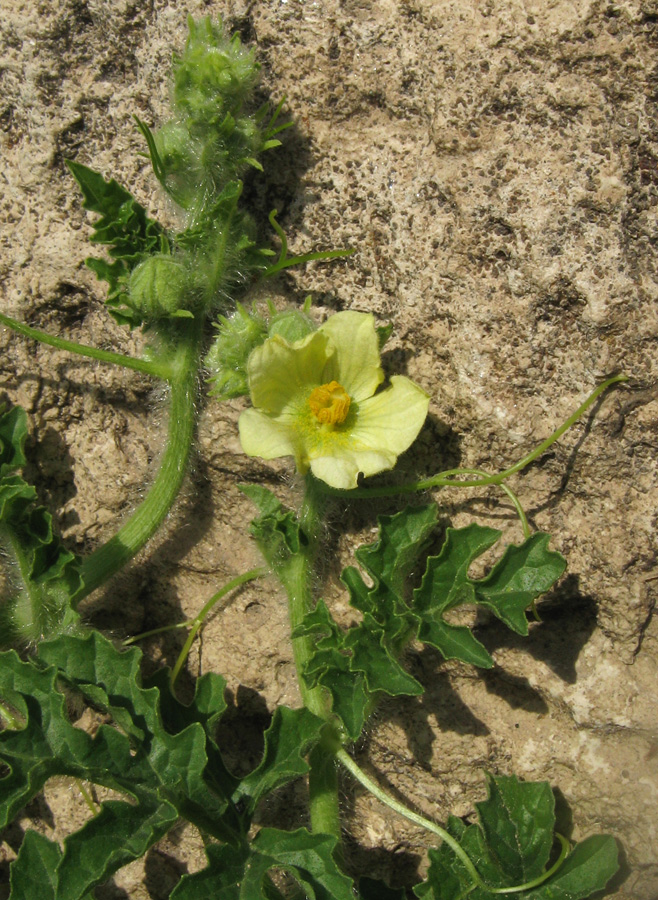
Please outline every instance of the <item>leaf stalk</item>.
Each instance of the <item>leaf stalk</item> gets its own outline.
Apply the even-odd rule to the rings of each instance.
[[[53,347],[102,362],[117,365],[135,370],[147,375],[169,381],[173,375],[170,366],[163,362],[144,360],[70,341],[30,327],[10,317],[0,313],[0,323],[22,335]]]

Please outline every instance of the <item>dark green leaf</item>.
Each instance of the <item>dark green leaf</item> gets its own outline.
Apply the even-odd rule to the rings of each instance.
[[[288,832],[265,827],[258,834],[252,844],[252,853],[242,887],[241,900],[251,900],[260,896],[256,891],[262,891],[265,874],[274,868],[280,868],[292,875],[306,892],[307,900],[354,900],[353,881],[341,872],[334,859],[337,842],[334,837],[320,834],[311,834],[304,829]]]
[[[386,634],[369,614],[366,614],[361,624],[347,631],[341,643],[341,649],[349,653],[349,667],[351,671],[363,673],[368,689],[371,693],[382,692],[392,696],[422,694],[423,689],[419,682],[405,671],[395,658],[388,645]]]
[[[489,799],[476,804],[481,825],[489,850],[498,863],[500,868],[513,883],[526,883],[544,872],[553,842],[553,831],[555,822],[553,793],[548,783],[523,783],[515,776],[488,777]]]
[[[608,835],[594,835],[577,844],[555,875],[541,886],[522,895],[523,900],[581,900],[596,892],[604,889],[609,881],[618,869],[618,850],[614,838]]]
[[[136,804],[120,801],[106,801],[102,805],[99,813],[88,821],[84,826],[66,839],[62,858],[57,871],[58,888],[55,900],[77,900],[86,896],[90,889],[103,883],[122,866],[143,856],[154,843],[166,834],[178,819],[178,811],[167,801],[159,802],[150,796],[141,795]],[[39,900],[39,894],[34,894],[34,900]]]
[[[527,634],[528,627],[525,612],[535,599],[551,587],[563,572],[566,564],[562,556],[547,549],[549,536],[539,533],[531,536],[520,546],[507,547],[502,557],[485,578],[478,580],[469,579],[468,572],[474,560],[499,539],[500,532],[474,524],[460,530],[448,529],[445,542],[439,555],[430,558],[420,587],[414,591],[414,610],[418,617],[418,637],[422,641],[436,647],[447,658],[453,658],[484,667],[491,667],[494,663],[487,651],[466,627],[454,625],[444,619],[445,612],[465,604],[478,604],[490,610],[509,627],[521,634]]]
[[[438,514],[436,504],[418,507],[408,507],[393,516],[382,516],[378,518],[379,530],[378,540],[373,544],[361,547],[354,553],[358,561],[375,583],[372,589],[367,588],[355,569],[349,568],[344,571],[342,578],[350,590],[353,605],[364,613],[369,612],[382,626],[390,622],[405,608],[404,600],[408,590],[408,580],[430,535],[435,528]]]
[[[247,900],[240,890],[249,856],[249,849],[242,847],[237,849],[226,845],[207,844],[206,849],[208,864],[204,869],[196,873],[184,876],[172,892],[170,900],[202,900],[202,898],[215,898],[223,900]],[[262,892],[248,900],[264,900]]]
[[[226,809],[227,800],[210,791],[203,775],[207,762],[205,730],[199,722],[193,722],[178,734],[170,734],[164,730],[159,707],[160,695],[156,688],[143,689],[139,673],[141,654],[135,647],[120,653],[98,632],[93,632],[85,639],[63,637],[40,648],[40,657],[46,662],[56,666],[69,683],[100,707],[107,710],[128,735],[146,750],[148,762],[171,802],[185,805],[188,810],[193,803],[207,816],[220,818]]]
[[[528,626],[525,611],[537,597],[548,590],[564,572],[567,564],[561,554],[548,550],[549,535],[537,532],[519,546],[508,546],[503,556],[487,576],[475,583],[477,602],[490,610],[511,629],[520,634],[527,634]]]
[[[366,711],[371,695],[368,691],[362,673],[353,672],[350,666],[351,659],[347,653],[341,652],[343,635],[333,619],[324,601],[320,600],[313,611],[306,616],[301,626],[295,630],[292,637],[314,634],[316,638],[314,654],[303,672],[303,676],[310,688],[322,684],[332,696],[332,710],[341,720],[350,739],[355,741],[360,734],[365,721]]]
[[[336,839],[327,835],[313,835],[304,829],[288,832],[265,827],[259,832],[248,850],[244,847],[230,852],[224,847],[209,845],[206,849],[209,864],[200,872],[184,877],[172,893],[171,900],[198,900],[217,897],[223,900],[267,900],[271,897],[268,874],[274,870],[283,870],[293,877],[301,887],[307,900],[354,900],[352,880],[342,873],[334,860]]]
[[[280,706],[275,712],[271,725],[265,733],[265,747],[262,761],[256,769],[242,780],[236,800],[247,796],[250,800],[250,808],[253,809],[261,797],[282,785],[305,774],[309,767],[304,757],[319,738],[324,722],[305,708],[293,710]]]
[[[34,831],[28,831],[25,835],[17,857],[10,866],[11,900],[55,900],[58,880],[57,868],[62,856],[62,852],[58,844],[51,841],[44,836]]]
[[[393,323],[388,323],[387,325],[378,327],[376,329],[377,336],[378,340],[379,350],[381,351],[393,333],[394,327]]]
[[[493,890],[475,886],[470,873],[451,848],[444,844],[437,850],[430,850],[430,866],[426,882],[415,888],[416,896],[425,900],[450,900],[468,896],[469,900],[494,900],[502,895],[494,890],[521,886],[539,880],[549,868],[549,853],[554,840],[554,799],[547,783],[524,783],[513,777],[489,777],[489,799],[477,805],[481,824],[466,827],[461,821],[451,817],[447,828],[469,856],[484,883]],[[537,886],[513,893],[520,900],[583,900],[594,892],[603,889],[618,867],[616,843],[608,836],[593,836],[577,845],[553,875]]]

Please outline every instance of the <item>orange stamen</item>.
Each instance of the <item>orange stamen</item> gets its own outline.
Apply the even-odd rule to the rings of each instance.
[[[343,423],[347,417],[351,402],[351,398],[342,386],[336,380],[313,389],[308,400],[311,411],[320,423],[334,425]]]

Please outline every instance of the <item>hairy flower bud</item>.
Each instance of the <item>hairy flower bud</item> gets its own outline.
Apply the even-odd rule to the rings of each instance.
[[[212,372],[211,380],[213,395],[222,400],[245,395],[249,393],[247,377],[247,361],[251,352],[267,338],[267,326],[265,320],[254,312],[249,312],[238,302],[235,313],[228,317],[221,316],[217,327],[219,333],[208,353],[205,361],[207,366]]]
[[[279,335],[290,343],[300,340],[317,329],[311,318],[302,311],[298,309],[289,309],[275,314],[270,318],[268,332],[269,337]]]
[[[189,306],[191,297],[189,279],[184,267],[170,256],[158,255],[145,259],[132,271],[128,285],[129,305],[139,312],[145,321],[155,320],[170,316],[190,316]]]
[[[244,49],[237,34],[230,38],[226,37],[221,21],[215,24],[209,17],[196,21],[189,19],[189,36],[183,55],[175,60],[173,94],[174,103],[178,109],[198,124],[211,124],[224,118],[227,113],[234,115],[257,83],[259,67],[255,60],[253,51]]]

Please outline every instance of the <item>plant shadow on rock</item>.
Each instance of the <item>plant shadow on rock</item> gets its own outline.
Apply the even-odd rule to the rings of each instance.
[[[183,875],[187,874],[187,865],[181,862],[169,854],[156,847],[149,849],[145,857],[145,870],[144,885],[151,900],[167,900],[175,886]]]
[[[379,847],[367,848],[355,841],[351,836],[347,835],[344,840],[346,860],[346,864],[355,880],[365,873],[371,878],[384,882],[388,886],[394,889],[403,889],[418,882],[420,878],[418,870],[422,857],[417,853],[411,852],[401,843],[391,849],[387,849]]]
[[[531,624],[529,634],[525,637],[515,634],[485,612],[479,611],[478,618],[483,622],[477,633],[490,653],[502,648],[520,650],[549,666],[554,673],[566,683],[574,684],[577,678],[576,663],[581,652],[596,628],[596,605],[593,597],[581,593],[579,589],[579,577],[573,573],[566,576],[560,585],[548,593],[539,603],[537,609],[541,621]],[[507,698],[508,685],[507,680],[509,676],[504,675],[505,684],[501,687],[501,696]]]
[[[486,736],[491,730],[475,715],[454,688],[448,671],[441,671],[445,664],[442,654],[426,644],[421,651],[410,651],[407,655],[407,670],[426,687],[423,695],[416,697],[402,697],[385,700],[378,709],[377,718],[384,719],[398,726],[405,732],[409,748],[413,755],[414,762],[427,771],[431,770],[432,748],[439,732],[452,732],[459,735]],[[435,721],[436,725],[430,723],[430,717]]]
[[[256,768],[261,760],[264,748],[264,733],[271,723],[272,717],[263,698],[257,691],[240,684],[235,694],[228,688],[225,693],[227,707],[217,726],[215,737],[227,768],[237,777],[243,777]]]

